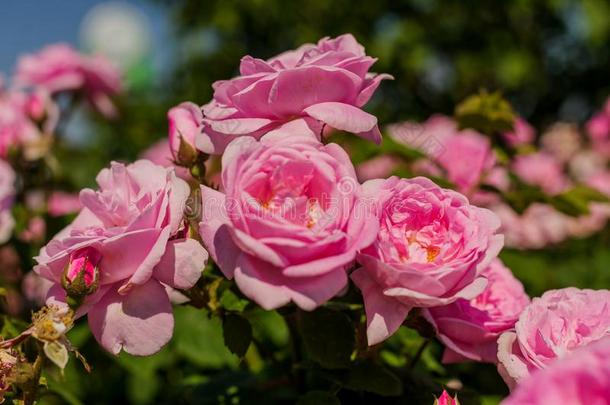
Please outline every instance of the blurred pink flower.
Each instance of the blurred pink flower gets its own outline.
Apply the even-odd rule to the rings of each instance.
[[[21,86],[38,86],[47,90],[52,94],[67,91],[83,91],[92,105],[104,115],[108,117],[114,117],[117,113],[110,97],[119,93],[122,87],[121,78],[121,72],[106,58],[101,55],[88,56],[79,53],[67,44],[60,43],[47,46],[35,54],[28,54],[21,57],[18,62],[14,81]]]
[[[580,405],[610,405],[610,338],[605,338],[597,342],[584,347],[580,348],[565,358],[557,361],[544,370],[539,370],[523,381],[508,398],[503,401],[500,405],[547,405],[551,404]]]
[[[542,151],[551,155],[560,162],[564,163],[570,160],[582,147],[582,142],[580,133],[577,127],[573,124],[560,122],[554,124],[543,133],[541,137],[541,147]]]
[[[610,99],[608,99],[605,104],[604,108],[593,116],[586,124],[586,129],[592,143],[594,149],[605,156],[610,156]]]
[[[356,168],[357,176],[360,181],[364,181],[376,178],[384,178],[390,176],[395,169],[399,166],[400,162],[399,158],[389,155],[381,155],[359,164]]]
[[[11,166],[5,161],[0,159],[0,243],[6,242],[11,236],[13,229],[15,223],[11,211],[15,196],[15,184],[16,176]]]
[[[123,350],[136,355],[149,355],[159,350],[171,337],[173,330],[173,319],[170,302],[164,284],[179,289],[189,289],[199,279],[208,257],[207,252],[196,240],[184,238],[183,213],[190,190],[188,184],[177,177],[172,169],[163,168],[145,160],[140,160],[127,166],[114,162],[97,176],[99,190],[84,189],[79,195],[84,208],[70,226],[62,231],[42,249],[36,260],[35,272],[55,283],[49,294],[49,302],[65,302],[66,294],[61,283],[70,260],[85,255],[86,259],[99,264],[99,288],[87,295],[77,311],[78,317],[88,313],[89,325],[98,342],[107,350],[116,354]]]
[[[489,138],[473,130],[459,130],[454,120],[448,117],[440,115],[433,115],[428,120],[421,124],[410,122],[405,122],[388,126],[388,133],[394,140],[407,146],[418,150],[428,155],[429,159],[419,159],[412,168],[417,174],[429,176],[439,176],[444,177],[456,186],[456,189],[462,193],[469,195],[474,192],[484,174],[494,166],[496,159]]]
[[[47,152],[48,146],[44,139],[44,135],[50,136],[56,125],[59,113],[57,107],[45,92],[39,89],[31,92],[12,90],[0,90],[0,157],[6,158],[10,150],[20,150],[24,152],[26,159],[37,159]]]
[[[488,279],[488,285],[481,294],[470,300],[460,299],[446,306],[430,308],[423,313],[435,328],[439,339],[446,346],[443,358],[444,362],[449,363],[470,360],[497,363],[497,340],[500,334],[513,328],[522,311],[529,303],[529,299],[521,283],[514,277],[512,272],[497,258],[480,274]]]
[[[265,133],[291,120],[303,117],[314,134],[319,135],[323,124],[339,130],[350,132],[378,143],[382,140],[375,117],[361,109],[369,100],[383,79],[392,78],[386,74],[376,74],[368,72],[377,59],[366,55],[364,49],[350,33],[333,39],[323,38],[316,44],[305,44],[295,50],[285,52],[266,61],[249,56],[242,57],[239,77],[214,83],[214,99],[203,107],[205,131],[197,137],[197,148],[206,153],[219,155],[234,137],[248,135],[259,138]]]
[[[18,238],[24,242],[35,243],[44,241],[45,236],[46,232],[46,224],[45,219],[39,216],[36,216],[28,220],[27,228],[22,231],[18,234]]]
[[[489,138],[474,131],[469,130],[465,130],[445,140],[443,152],[436,157],[438,164],[446,171],[448,180],[454,184],[461,193],[467,194],[471,194],[476,186],[478,186],[484,174],[490,170],[494,165],[496,161],[496,157],[491,148]]]
[[[499,216],[502,224],[500,231],[505,235],[505,240],[506,246],[521,249],[539,249],[565,240],[569,235],[570,218],[556,210],[551,206],[547,204],[535,203],[531,205],[520,215],[505,203],[490,205],[490,209]]]
[[[42,306],[44,305],[49,291],[54,284],[53,282],[44,278],[33,272],[28,272],[22,282],[22,292],[29,301],[37,306]]]
[[[517,117],[514,122],[514,126],[512,131],[507,132],[503,133],[503,137],[508,144],[513,147],[530,144],[534,141],[535,137],[535,130],[527,121],[520,117]]]
[[[82,208],[78,194],[74,193],[70,193],[57,191],[51,193],[47,203],[47,208],[49,215],[54,217],[67,215],[71,214],[76,213]]]
[[[534,298],[531,303],[521,314],[515,326],[515,331],[503,332],[498,341],[498,369],[510,388],[524,379],[533,371],[547,367],[557,360],[580,348],[605,337],[610,337],[610,290],[582,290],[570,287],[564,289],[547,291],[539,298]]]
[[[228,146],[222,158],[222,193],[202,185],[203,211],[200,234],[211,255],[226,277],[234,278],[240,291],[266,309],[274,309],[292,302],[306,310],[311,310],[329,300],[346,287],[348,282],[346,270],[354,261],[356,252],[372,242],[377,232],[377,222],[363,198],[350,157],[336,144],[323,145],[310,134],[287,133],[281,130],[269,133],[258,141],[250,137],[240,137]]]
[[[367,199],[373,203],[377,213],[380,229],[374,243],[359,254],[357,260],[362,267],[352,273],[351,277],[363,295],[367,319],[367,330],[368,344],[373,345],[385,340],[399,328],[410,310],[415,307],[435,307],[449,304],[461,298],[472,299],[485,289],[488,281],[481,274],[499,252],[503,243],[503,235],[496,234],[501,222],[491,211],[470,205],[464,196],[454,191],[442,189],[427,178],[402,179],[392,177],[386,180],[371,180],[362,185]]]
[[[539,152],[517,156],[512,163],[511,169],[526,183],[531,185],[540,187],[544,192],[550,195],[555,195],[560,193],[568,187],[569,182],[563,171],[561,163],[556,160],[553,156],[543,152]]]

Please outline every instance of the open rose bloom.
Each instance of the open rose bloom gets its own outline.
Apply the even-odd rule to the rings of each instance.
[[[497,339],[502,332],[512,329],[520,314],[529,302],[529,298],[525,292],[522,285],[499,259],[495,259],[481,274],[488,279],[488,285],[481,294],[470,300],[460,299],[446,306],[431,308],[424,312],[425,316],[436,329],[438,338],[446,347],[443,357],[443,361],[448,363],[469,360],[497,363]]]
[[[243,137],[229,144],[222,158],[222,191],[216,191],[208,187],[202,187],[203,211],[200,233],[206,246],[224,274],[235,281],[241,291],[264,308],[271,309],[293,302],[303,309],[311,310],[333,297],[348,285],[346,270],[354,261],[357,251],[372,243],[377,233],[378,224],[365,201],[353,167],[346,152],[336,144],[323,145],[314,137],[279,131],[267,135],[258,141],[250,137]]]
[[[482,273],[501,249],[504,237],[496,233],[501,223],[491,211],[470,205],[467,199],[459,193],[441,188],[427,178],[402,179],[392,177],[386,180],[370,180],[363,185],[366,196],[372,201],[380,228],[374,243],[358,255],[358,261],[362,267],[350,275],[363,294],[367,320],[367,334],[369,346],[378,343],[386,339],[398,329],[411,309],[415,307],[432,307],[446,305],[461,299],[471,299],[483,292],[488,282]]]
[[[565,358],[557,361],[546,369],[537,371],[522,382],[508,398],[500,404],[505,405],[543,405],[554,404],[587,405],[610,405],[610,338],[605,338],[597,342],[579,349]]]
[[[214,98],[203,109],[205,130],[197,139],[197,148],[206,153],[219,154],[236,137],[246,135],[257,137],[295,118],[305,118],[313,132],[320,136],[323,123],[335,129],[351,132],[378,143],[381,139],[376,117],[365,112],[361,109],[369,100],[383,79],[392,78],[386,74],[368,73],[376,59],[366,55],[363,46],[358,43],[352,35],[346,34],[333,39],[323,38],[316,44],[306,44],[295,50],[286,52],[267,60],[246,56],[241,60],[239,77],[214,83]]]
[[[184,238],[183,211],[190,191],[187,183],[177,177],[172,169],[160,167],[144,159],[129,165],[112,163],[110,168],[102,170],[97,178],[99,190],[84,189],[79,197],[84,208],[72,224],[61,232],[41,250],[35,272],[56,284],[49,291],[49,301],[65,302],[69,296],[84,299],[76,311],[79,316],[87,314],[90,327],[97,341],[110,352],[118,354],[122,349],[131,354],[148,355],[157,351],[171,338],[173,331],[173,319],[171,306],[165,286],[186,290],[193,286],[199,278],[207,260],[207,252],[196,240]]]
[[[112,102],[110,97],[119,93],[122,88],[121,73],[108,59],[100,55],[88,56],[79,53],[67,44],[55,44],[46,47],[37,53],[22,56],[18,63],[15,80],[19,86],[35,86],[45,89],[52,94],[68,91],[83,91],[90,103],[105,116],[112,117],[116,115],[116,109]]]
[[[515,331],[508,331],[501,335],[498,342],[498,369],[509,386],[513,386],[538,369],[546,368],[558,359],[581,347],[610,335],[610,290],[581,290],[574,288],[565,289],[548,291],[539,298],[534,298],[529,306],[523,311],[515,325]]]

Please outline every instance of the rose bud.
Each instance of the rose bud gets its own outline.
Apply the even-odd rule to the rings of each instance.
[[[77,302],[85,296],[94,293],[99,288],[99,264],[101,260],[101,255],[99,251],[92,247],[87,247],[79,250],[72,253],[68,264],[65,269],[62,278],[62,285],[68,296],[74,298]]]
[[[447,391],[443,390],[442,395],[438,398],[435,401],[433,405],[460,405],[458,399],[457,401],[457,396],[456,396],[452,398],[447,392]]]

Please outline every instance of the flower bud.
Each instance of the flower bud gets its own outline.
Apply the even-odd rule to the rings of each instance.
[[[460,405],[458,400],[457,399],[457,395],[453,398],[450,397],[448,393],[444,390],[441,396],[435,400],[435,401],[433,405]]]
[[[91,247],[87,247],[77,250],[71,254],[69,262],[64,271],[62,278],[62,286],[66,291],[68,296],[77,299],[93,293],[99,288],[99,264],[101,260],[101,255],[99,251]]]

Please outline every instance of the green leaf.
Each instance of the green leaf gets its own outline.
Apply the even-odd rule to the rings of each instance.
[[[206,311],[197,309],[192,307],[182,306],[174,309],[175,321],[175,328],[173,342],[177,353],[184,358],[201,367],[208,368],[237,367],[237,360],[225,346],[222,334],[222,326],[219,320],[215,318],[209,319]]]
[[[326,368],[332,369],[349,367],[350,362],[350,358],[355,346],[355,334],[353,326],[348,316],[341,312],[335,311],[325,308],[319,308],[312,312],[299,311],[298,316],[298,325],[306,351],[311,357],[315,361]]]
[[[225,309],[229,311],[238,312],[242,313],[249,303],[249,301],[241,298],[236,295],[232,290],[228,289],[222,293],[220,300],[220,305]]]
[[[345,388],[356,391],[364,391],[383,396],[398,396],[402,394],[403,390],[402,383],[397,376],[387,369],[374,363],[368,362],[363,362],[356,365],[350,369],[345,378],[343,385]]]
[[[300,397],[296,405],[340,405],[341,403],[334,394],[324,391],[311,391]]]
[[[234,314],[227,314],[223,320],[223,335],[224,343],[231,352],[241,358],[245,355],[252,340],[252,327],[249,321],[240,315]]]
[[[485,90],[478,93],[467,98],[456,107],[455,116],[460,129],[468,128],[472,128],[485,134],[490,135],[499,132],[512,131],[515,114],[510,103],[503,98],[500,92],[489,93]]]

